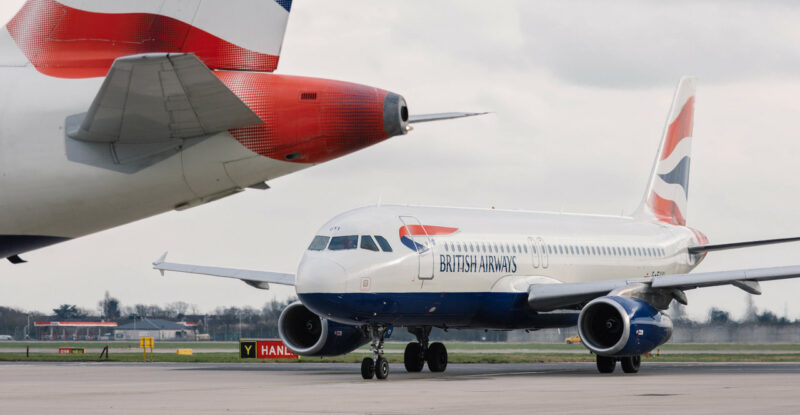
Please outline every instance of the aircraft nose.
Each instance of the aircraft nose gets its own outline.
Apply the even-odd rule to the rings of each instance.
[[[301,262],[299,266],[295,282],[297,294],[314,293],[341,293],[345,292],[346,285],[345,270],[340,264],[328,258],[312,257],[306,257]]]

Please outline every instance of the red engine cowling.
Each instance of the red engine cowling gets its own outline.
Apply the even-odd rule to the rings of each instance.
[[[299,163],[321,163],[375,144],[393,136],[406,134],[408,124],[408,110],[405,100],[399,95],[377,88],[339,81],[262,73],[218,71],[217,76],[265,122],[261,125],[231,130],[232,135],[250,150],[270,158]]]

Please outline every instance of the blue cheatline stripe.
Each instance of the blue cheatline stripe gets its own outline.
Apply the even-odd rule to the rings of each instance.
[[[345,324],[357,325],[367,323],[392,324],[396,326],[429,325],[440,327],[467,328],[493,328],[500,329],[568,327],[577,323],[577,312],[536,314],[528,305],[528,293],[468,292],[439,292],[434,293],[308,293],[298,294],[299,300],[312,311],[320,315]]]
[[[292,1],[294,0],[275,0],[278,4],[289,12],[291,11]]]
[[[659,175],[659,177],[667,183],[672,184],[679,184],[683,188],[688,196],[688,183],[690,168],[690,157],[685,156],[676,166],[673,170],[668,173]]]
[[[5,258],[16,255],[68,240],[71,238],[69,238],[46,236],[24,235],[0,235],[0,258]]]

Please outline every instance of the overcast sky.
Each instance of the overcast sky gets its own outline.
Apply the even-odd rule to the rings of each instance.
[[[171,261],[292,272],[316,230],[328,219],[348,209],[383,202],[616,214],[632,211],[640,200],[675,85],[681,75],[697,75],[698,86],[687,224],[705,232],[713,243],[800,235],[800,138],[798,134],[800,119],[800,9],[794,2],[718,1],[616,1],[451,1],[295,0],[278,72],[338,79],[384,88],[404,95],[414,113],[472,110],[494,111],[493,116],[418,126],[413,132],[344,158],[269,182],[272,190],[255,190],[184,212],[173,212],[24,255],[29,265],[0,264],[0,304],[45,312],[65,302],[92,309],[107,290],[124,304],[163,304],[180,299],[208,312],[219,306],[261,306],[274,296],[285,299],[294,289],[279,286],[266,293],[234,281],[176,274],[161,277],[149,264],[167,250]],[[697,271],[800,264],[800,244],[711,253]],[[712,305],[743,313],[746,294],[735,287],[688,291],[690,316],[703,319]],[[800,318],[800,281],[763,283],[764,295],[754,298],[757,307]],[[22,0],[2,0],[0,20],[7,21],[22,4]]]

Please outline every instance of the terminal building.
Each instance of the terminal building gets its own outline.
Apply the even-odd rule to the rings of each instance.
[[[152,337],[157,340],[198,340],[198,326],[196,323],[182,322],[175,322],[159,319],[135,319],[129,323],[117,326],[114,331],[114,340],[134,340],[138,341],[141,337]]]

